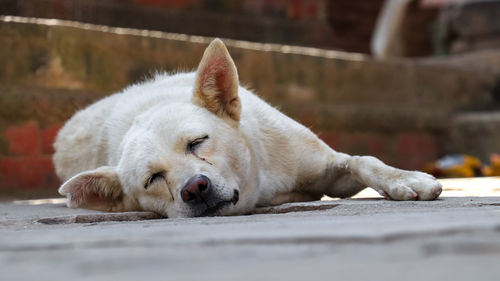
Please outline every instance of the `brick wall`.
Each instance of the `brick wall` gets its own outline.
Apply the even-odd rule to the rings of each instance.
[[[500,72],[500,53],[437,59],[377,61],[365,56],[317,49],[257,44],[239,41],[225,40],[239,70],[240,81],[287,114],[308,126],[335,149],[353,154],[369,154],[377,156],[388,163],[402,168],[419,169],[427,162],[439,157],[446,148],[445,136],[453,116],[458,112],[499,108],[499,102],[493,95],[497,76]],[[33,192],[56,191],[58,184],[51,162],[51,143],[58,129],[75,111],[96,100],[121,89],[155,69],[171,70],[195,68],[210,38],[83,25],[73,23],[29,20],[20,18],[0,18],[0,45],[4,47],[0,55],[0,163],[0,191],[5,193],[22,190]]]
[[[213,36],[251,41],[289,44],[338,49],[365,53],[369,51],[369,43],[377,14],[383,0],[358,1],[342,0],[180,0],[10,0],[0,0],[0,14],[33,17],[62,19],[113,26],[155,30],[205,36]]]
[[[52,144],[57,133],[60,127],[57,125],[53,125],[46,128],[40,128],[37,123],[35,121],[22,124],[8,126],[5,130],[3,138],[8,150],[4,151],[0,160],[0,173],[1,177],[0,184],[0,189],[6,189],[14,187],[23,188],[52,188],[58,185],[59,181],[55,175],[52,160],[53,149]]]

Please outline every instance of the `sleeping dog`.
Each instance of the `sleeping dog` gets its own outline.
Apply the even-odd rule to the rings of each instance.
[[[240,86],[236,67],[221,39],[214,39],[206,49],[196,72],[157,76],[150,81],[128,87],[121,92],[103,99],[75,114],[60,131],[56,139],[54,161],[57,173],[63,182],[58,192],[68,197],[67,206],[74,208],[86,208],[107,211],[128,211],[137,210],[152,211],[168,217],[185,217],[241,214],[251,212],[255,207],[274,205],[289,202],[317,200],[324,195],[335,197],[349,197],[370,186],[387,199],[400,200],[433,200],[441,194],[441,185],[435,178],[422,172],[402,170],[388,166],[376,158],[368,156],[352,156],[333,150],[308,129],[266,103],[250,91]]]

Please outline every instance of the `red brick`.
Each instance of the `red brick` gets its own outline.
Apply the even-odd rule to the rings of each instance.
[[[365,136],[368,147],[368,155],[372,155],[376,156],[382,153],[384,149],[384,145],[382,139],[379,135],[373,134],[369,134]]]
[[[243,6],[245,10],[255,14],[265,15],[267,11],[268,12],[271,11],[275,14],[283,14],[286,9],[287,4],[288,0],[244,0],[243,2]]]
[[[145,5],[158,6],[162,6],[174,8],[187,8],[189,5],[191,1],[189,0],[139,0],[139,3]]]
[[[0,172],[2,180],[0,186],[3,188],[32,188],[49,187],[54,186],[55,189],[59,184],[57,177],[55,174],[51,156],[39,156],[37,157],[7,157],[0,160]]]
[[[406,169],[422,169],[426,163],[437,159],[439,155],[438,143],[436,137],[428,134],[409,133],[398,135],[396,147],[396,151],[400,166]]]
[[[43,154],[53,154],[54,152],[53,144],[55,140],[55,138],[61,127],[62,126],[56,125],[47,128],[42,132],[41,139],[42,143],[41,144],[41,150]]]
[[[329,131],[325,132],[322,132],[318,134],[319,138],[321,139],[327,144],[334,149],[338,149],[340,141],[339,137],[337,133],[333,131]]]
[[[382,139],[379,135],[371,133],[344,133],[341,138],[340,149],[346,152],[359,155],[368,155],[377,156],[383,153],[384,147]]]
[[[302,124],[307,127],[315,127],[316,124],[320,124],[323,119],[321,118],[325,117],[321,115],[316,108],[312,107],[303,107],[302,109],[294,113],[295,117],[294,119],[298,121]]]
[[[299,20],[313,20],[318,19],[321,13],[320,11],[322,4],[323,0],[293,0],[288,2],[287,16],[292,19]]]
[[[14,126],[8,127],[5,133],[5,136],[8,142],[9,152],[15,155],[38,155],[40,152],[40,130],[36,124],[31,123],[23,126]]]

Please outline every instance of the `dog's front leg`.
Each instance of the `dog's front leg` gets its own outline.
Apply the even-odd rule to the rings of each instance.
[[[387,199],[400,200],[432,200],[436,198],[440,195],[442,189],[441,185],[435,178],[428,174],[416,171],[409,171],[398,169],[387,165],[373,156],[352,156],[342,153],[334,152],[328,170],[327,174],[337,175],[331,177],[334,182],[328,189],[326,195],[343,197],[352,195],[367,187],[371,187]]]

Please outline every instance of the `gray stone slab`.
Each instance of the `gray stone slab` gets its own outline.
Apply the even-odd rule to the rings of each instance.
[[[400,202],[375,199],[353,199],[291,204],[259,210],[257,214],[244,216],[172,219],[136,220],[147,213],[112,214],[65,208],[61,203],[32,205],[21,202],[0,204],[0,262],[2,269],[2,280],[55,280],[59,279],[86,280],[133,280],[148,278],[172,280],[350,280],[471,280],[498,280],[500,269],[497,265],[500,260],[500,197],[469,197],[459,198],[445,197],[440,200],[429,202]],[[83,222],[54,218],[69,218],[84,215],[90,220]],[[55,223],[41,223],[48,219]]]

